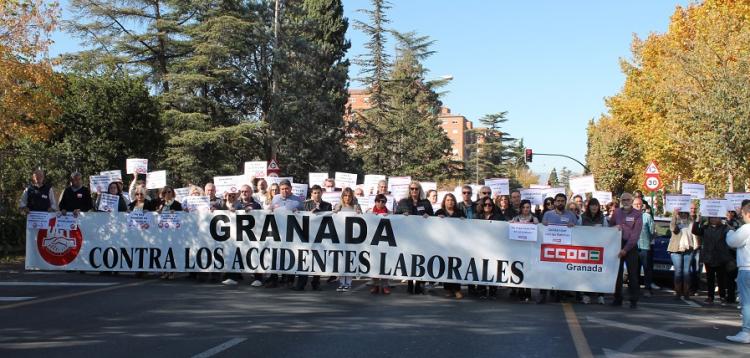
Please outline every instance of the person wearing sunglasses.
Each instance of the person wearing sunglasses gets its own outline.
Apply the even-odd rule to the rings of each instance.
[[[537,207],[536,212],[537,218],[539,222],[541,222],[543,218],[544,215],[547,211],[554,210],[554,198],[552,197],[548,197],[544,199],[543,204],[541,207]]]
[[[436,215],[441,218],[457,218],[464,219],[466,214],[458,207],[456,198],[451,192],[445,195],[441,204],[441,208],[437,210]],[[457,283],[447,283],[447,282],[442,284],[447,293],[447,297],[454,297],[457,299],[462,299],[463,295],[461,291],[461,284]]]
[[[479,190],[478,195],[476,212],[479,214],[483,213],[483,209],[481,206],[481,201],[482,203],[484,198],[491,198],[491,196],[492,192],[490,187],[486,186],[482,186]]]
[[[175,192],[171,186],[164,186],[159,192],[160,201],[158,202],[156,211],[160,213],[164,212],[165,210],[169,212],[183,211],[183,207],[179,201],[175,200]]]
[[[138,210],[145,211],[155,211],[157,206],[157,202],[149,199],[147,195],[147,189],[143,186],[136,186],[133,190],[133,195],[132,200],[128,206],[128,211],[130,212]]]
[[[407,198],[402,199],[398,202],[395,214],[407,215],[420,215],[426,218],[433,215],[432,204],[425,198],[425,194],[420,183],[417,181],[412,181],[409,186],[409,194]],[[418,281],[408,280],[408,292],[411,294],[424,294],[423,283],[422,281]]]
[[[505,219],[502,215],[498,213],[496,206],[490,196],[482,197],[478,203],[481,210],[478,214],[477,219],[495,221],[505,221]],[[481,285],[476,287],[474,294],[480,297],[478,298],[484,299],[488,298],[495,299],[497,298],[497,286],[485,286]]]
[[[471,219],[475,218],[476,210],[475,203],[471,200],[472,194],[472,187],[468,185],[464,185],[461,189],[461,194],[462,200],[458,204],[458,209],[464,212],[465,217]]]

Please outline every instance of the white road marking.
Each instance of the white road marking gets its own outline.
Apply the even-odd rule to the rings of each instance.
[[[203,352],[193,356],[192,358],[206,358],[211,357],[236,345],[243,342],[248,338],[234,338],[230,340],[212,348]]]
[[[14,297],[8,296],[10,297],[0,297],[0,302],[12,302],[23,301],[33,299],[37,297]]]
[[[0,286],[109,286],[116,285],[119,283],[113,282],[39,282],[29,281],[25,282],[21,281],[6,281],[4,282],[0,282]]]
[[[617,328],[623,329],[669,338],[676,340],[712,347],[735,352],[743,354],[747,354],[747,348],[718,341],[678,333],[655,329],[649,327],[624,323],[603,319],[595,318],[588,315],[587,320],[590,322]]]

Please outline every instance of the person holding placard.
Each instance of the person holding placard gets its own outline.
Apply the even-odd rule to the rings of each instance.
[[[276,183],[272,183],[274,184],[271,184],[264,199],[261,203],[263,209],[266,210],[272,210],[272,205],[271,205],[274,197],[279,194],[279,185]]]
[[[145,186],[139,186],[141,185],[133,187],[133,199],[128,206],[128,211],[135,211],[139,210],[144,211],[155,211],[158,203],[147,198],[146,191],[147,193]]]
[[[420,215],[426,218],[434,214],[432,208],[431,203],[425,198],[425,194],[419,182],[417,181],[412,181],[409,185],[409,193],[408,197],[402,199],[398,202],[395,214],[410,215]],[[410,294],[424,294],[423,286],[423,281],[408,280],[408,289],[407,289]]]
[[[688,298],[691,278],[690,270],[693,253],[699,246],[697,239],[692,233],[692,222],[688,213],[680,212],[679,208],[675,208],[672,217],[670,224],[670,230],[672,234],[669,242],[667,250],[670,254],[674,269],[674,288],[677,299]]]
[[[146,181],[143,179],[138,179],[138,174],[134,173],[133,174],[133,178],[130,184],[128,193],[131,200],[133,200],[135,191],[135,188],[140,187],[144,187],[142,188],[146,189]],[[151,200],[151,197],[148,195],[148,191],[146,191],[146,199]],[[144,175],[146,174],[141,174]]]
[[[167,212],[171,212],[184,211],[181,203],[175,200],[175,192],[171,186],[166,186],[159,190],[159,195],[160,199],[157,203],[156,207],[156,211],[160,213],[167,211]]]
[[[254,183],[255,189],[253,196],[256,202],[260,203],[262,205],[265,200],[267,196],[268,189],[268,185],[267,181],[263,178],[256,178]]]
[[[60,198],[59,207],[61,214],[64,215],[68,212],[73,212],[73,216],[77,216],[81,211],[86,212],[91,211],[93,208],[90,189],[83,185],[82,174],[78,172],[73,172],[70,177],[70,184],[63,192]]]
[[[458,208],[464,212],[466,218],[472,219],[475,218],[476,210],[476,203],[473,202],[471,198],[472,196],[472,187],[469,185],[464,185],[461,189],[462,201],[458,203]]]
[[[297,196],[292,194],[292,188],[290,180],[282,180],[279,184],[279,194],[275,195],[272,201],[271,206],[272,210],[284,209],[295,212],[300,210],[303,208],[303,204],[302,200]]]
[[[261,210],[262,206],[254,200],[252,186],[245,184],[240,187],[239,194],[239,199],[235,203],[235,209],[238,210],[250,211],[251,210]]]
[[[441,218],[465,218],[464,212],[459,207],[455,196],[451,193],[447,193],[443,198],[440,208],[435,213],[435,215]],[[461,292],[461,285],[457,283],[443,283],[443,287],[447,292],[447,297],[454,297],[457,299],[462,299],[463,295]]]
[[[606,217],[601,209],[600,202],[595,198],[591,198],[588,202],[584,212],[581,215],[581,226],[604,227],[609,227]],[[576,294],[580,297],[582,304],[589,304],[591,301],[591,293],[585,292],[581,292]],[[605,304],[604,295],[600,292],[597,296],[597,304]]]
[[[731,228],[722,222],[722,217],[709,217],[707,222],[703,221],[699,214],[692,226],[692,234],[701,238],[700,241],[700,256],[705,266],[707,279],[707,298],[704,303],[713,304],[715,299],[715,290],[718,283],[720,302],[724,304],[727,298],[726,290],[727,274],[726,265],[732,258],[729,247],[726,242],[726,237]]]
[[[649,298],[653,293],[653,283],[652,279],[653,275],[653,258],[652,247],[653,235],[655,231],[655,224],[652,215],[649,211],[648,204],[643,201],[642,197],[636,197],[633,202],[633,207],[642,212],[643,224],[637,245],[639,257],[639,268],[643,270],[644,276],[644,287],[647,291],[643,295]]]
[[[202,189],[198,186],[191,184],[190,184],[188,188],[188,196],[204,196],[204,194],[203,189]],[[187,201],[187,197],[184,197],[181,203],[182,207],[185,212],[190,212],[191,209]]]
[[[22,194],[19,205],[19,210],[25,215],[27,215],[29,211],[57,211],[58,207],[55,198],[54,190],[51,185],[45,183],[45,174],[41,169],[33,170],[32,177],[32,183],[28,186],[27,186]]]
[[[111,195],[116,195],[119,199],[118,198],[117,211],[120,212],[127,212],[128,208],[126,202],[119,185],[118,186],[115,182],[111,182],[108,186],[107,193]],[[96,206],[98,212],[101,201],[101,196],[97,197]]]
[[[322,200],[322,188],[317,184],[310,187],[310,199],[306,201],[303,206],[303,210],[315,213],[322,212],[329,212],[333,210],[332,204]]]
[[[510,222],[514,223],[535,224],[539,224],[538,218],[532,213],[531,208],[532,206],[530,200],[520,200],[520,209],[519,214],[512,218]],[[517,290],[519,300],[522,302],[529,302],[531,298],[531,289],[527,288],[522,288]],[[512,202],[512,196],[511,198],[511,204]]]
[[[367,209],[367,213],[385,216],[391,213],[387,206],[388,200],[385,193],[378,193],[374,199],[374,203],[372,207]],[[372,286],[370,291],[373,295],[381,292],[386,295],[390,294],[391,292],[389,281],[388,279],[373,278],[372,282]]]
[[[726,339],[734,342],[748,344],[750,343],[750,200],[743,200],[740,213],[744,223],[739,229],[728,232],[726,241],[729,247],[737,250],[736,265],[738,269],[737,284],[740,293],[742,322],[742,328],[740,332],[733,336],[727,336]]]
[[[626,192],[620,196],[621,207],[615,210],[609,223],[609,226],[616,227],[621,231],[622,237],[622,248],[618,255],[620,261],[615,289],[615,297],[612,306],[621,306],[623,299],[622,289],[624,269],[625,263],[627,263],[629,281],[628,285],[629,291],[630,308],[637,308],[637,304],[639,297],[639,273],[637,243],[643,226],[643,220],[642,211],[636,210],[633,206],[633,196]]]
[[[220,210],[228,210],[232,212],[236,210],[237,205],[236,205],[239,195],[240,194],[236,192],[232,192],[226,191],[228,192],[224,192],[224,199],[221,207]]]
[[[569,227],[575,227],[578,223],[578,217],[573,213],[566,210],[567,196],[561,192],[555,195],[553,202],[553,210],[548,210],[543,214],[542,223],[544,225],[561,225]],[[539,304],[543,304],[547,302],[547,290],[540,290],[540,294],[537,303]],[[559,291],[554,291],[554,297],[556,302],[560,302],[561,295]]]
[[[488,196],[481,198],[478,205],[483,209],[477,216],[476,218],[481,220],[500,221],[505,221],[505,218],[499,214],[493,201],[489,195]],[[488,298],[495,299],[497,298],[497,286],[490,286],[478,285],[475,292],[482,300]]]

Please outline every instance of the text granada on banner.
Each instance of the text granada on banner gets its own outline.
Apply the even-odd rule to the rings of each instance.
[[[33,270],[228,272],[256,272],[321,275],[357,275],[365,277],[418,280],[517,287],[597,292],[613,292],[618,262],[620,232],[611,228],[578,227],[572,228],[572,243],[567,245],[542,242],[540,230],[536,241],[509,240],[509,223],[497,221],[444,219],[435,217],[322,214],[279,212],[273,213],[258,210],[245,213],[222,211],[182,214],[180,227],[167,229],[156,226],[134,227],[128,223],[128,214],[81,213],[76,228],[57,228],[54,216],[50,219],[48,230],[27,229],[26,268]],[[159,222],[157,213],[146,212],[152,222]]]

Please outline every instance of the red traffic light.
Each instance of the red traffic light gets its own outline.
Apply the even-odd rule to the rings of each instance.
[[[532,149],[527,148],[526,150],[525,148],[525,161],[528,162],[532,162],[533,157],[533,153]]]

